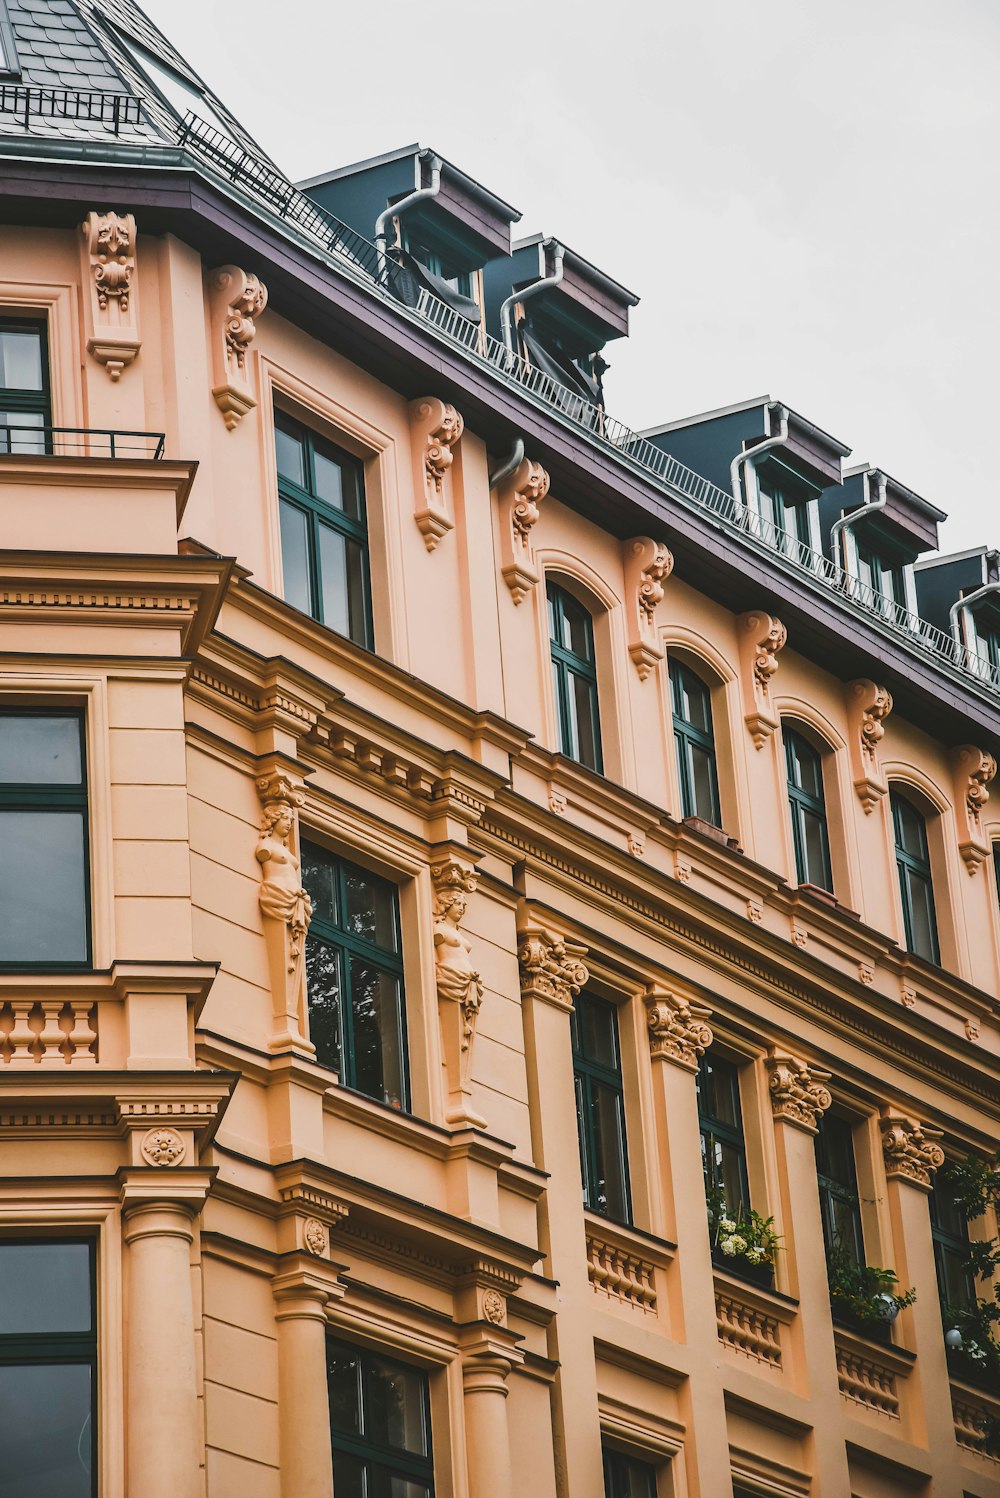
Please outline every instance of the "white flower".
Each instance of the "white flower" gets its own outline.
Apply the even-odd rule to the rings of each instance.
[[[752,1264],[757,1264],[763,1261],[766,1256],[764,1249],[758,1246],[754,1247],[750,1247],[745,1254],[747,1258]]]
[[[726,1237],[721,1240],[719,1245],[723,1254],[727,1256],[735,1256],[741,1251],[736,1245],[739,1240],[733,1237]]]
[[[733,1244],[733,1254],[740,1255],[746,1252],[747,1245],[746,1239],[738,1235],[733,1235],[729,1241]]]
[[[723,1217],[719,1219],[719,1224],[720,1231],[729,1234],[735,1233],[736,1225],[735,1221],[727,1217]]]

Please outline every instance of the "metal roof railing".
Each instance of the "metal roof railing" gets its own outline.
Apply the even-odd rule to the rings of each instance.
[[[592,440],[672,493],[711,513],[725,529],[819,583],[939,663],[958,668],[1000,694],[1000,671],[949,634],[876,592],[821,553],[801,543],[798,538],[736,505],[735,497],[533,365],[423,287],[415,297],[399,266],[376,250],[375,246],[306,197],[274,168],[191,113],[184,122],[180,138],[231,179],[261,199],[326,252],[344,261],[377,289],[403,305],[447,340],[587,432]]]
[[[141,124],[142,99],[130,94],[21,85],[2,83],[0,87],[0,114],[16,114],[25,130],[29,129],[32,118],[57,119],[110,126],[116,137],[123,127]]]
[[[163,433],[123,430],[75,428],[35,425],[25,422],[0,424],[0,456],[42,456],[158,460],[164,456],[165,437]]]

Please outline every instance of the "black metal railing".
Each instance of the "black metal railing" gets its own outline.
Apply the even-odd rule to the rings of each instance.
[[[34,425],[30,424],[0,424],[0,455],[30,455],[122,459],[161,459],[164,454],[165,435],[161,433],[123,430],[74,428]]]
[[[61,119],[109,126],[113,134],[118,135],[123,126],[140,125],[143,99],[129,94],[5,84],[0,85],[0,114],[18,115],[25,129],[29,129],[32,118]]]

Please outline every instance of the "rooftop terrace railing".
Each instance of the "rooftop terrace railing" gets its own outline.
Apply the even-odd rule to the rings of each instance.
[[[41,87],[4,83],[0,87],[0,114],[16,115],[25,130],[29,130],[32,118],[59,119],[109,126],[113,134],[118,135],[123,127],[141,123],[142,99],[137,96],[122,93]]]
[[[0,456],[49,456],[79,458],[109,458],[115,460],[139,459],[158,460],[164,456],[165,435],[161,433],[124,430],[54,427],[26,422],[21,424],[0,424]]]

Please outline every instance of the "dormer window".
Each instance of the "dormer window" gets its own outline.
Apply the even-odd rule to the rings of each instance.
[[[872,601],[877,606],[894,605],[905,612],[909,607],[907,593],[905,568],[902,562],[887,552],[865,544],[859,540],[857,546],[857,573],[860,584],[873,595]]]
[[[456,258],[445,246],[435,243],[430,235],[418,230],[414,232],[403,232],[403,249],[426,270],[460,296],[475,301],[476,286],[474,272],[460,266]]]

